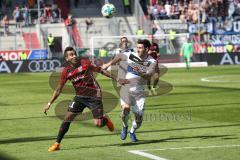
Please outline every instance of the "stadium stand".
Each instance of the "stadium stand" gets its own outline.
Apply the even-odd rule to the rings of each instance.
[[[26,49],[39,49],[40,47],[39,41],[36,33],[27,33],[23,32],[22,34],[24,42],[25,42],[25,45]]]

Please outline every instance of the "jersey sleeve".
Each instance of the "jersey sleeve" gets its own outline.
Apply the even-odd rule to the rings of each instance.
[[[84,65],[88,66],[88,69],[93,72],[97,72],[100,73],[102,69],[101,68],[100,66],[96,66],[95,64],[91,63],[91,61],[86,59],[84,61]]]
[[[156,60],[152,60],[150,61],[151,63],[147,69],[147,74],[153,74],[155,71],[157,64]]]

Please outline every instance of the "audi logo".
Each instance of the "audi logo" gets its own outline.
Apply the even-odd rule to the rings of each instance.
[[[61,67],[61,62],[59,60],[55,59],[56,60],[38,60],[34,61],[36,60],[30,62],[28,66],[28,69],[32,72],[41,72],[54,71],[56,67]]]

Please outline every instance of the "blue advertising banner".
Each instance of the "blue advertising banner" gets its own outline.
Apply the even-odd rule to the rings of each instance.
[[[29,60],[40,59],[47,59],[47,50],[45,49],[41,49],[43,50],[31,50],[31,51],[28,58]]]

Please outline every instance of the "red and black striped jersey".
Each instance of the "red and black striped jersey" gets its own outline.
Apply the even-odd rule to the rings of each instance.
[[[76,95],[80,96],[89,97],[101,97],[101,91],[100,87],[95,78],[93,74],[95,72],[99,72],[101,71],[101,67],[98,67],[92,64],[89,60],[85,58],[81,58],[76,66],[76,67],[69,65],[65,67],[64,68],[61,75],[60,84],[62,86],[64,86],[68,79],[69,80],[71,81],[76,93]]]

